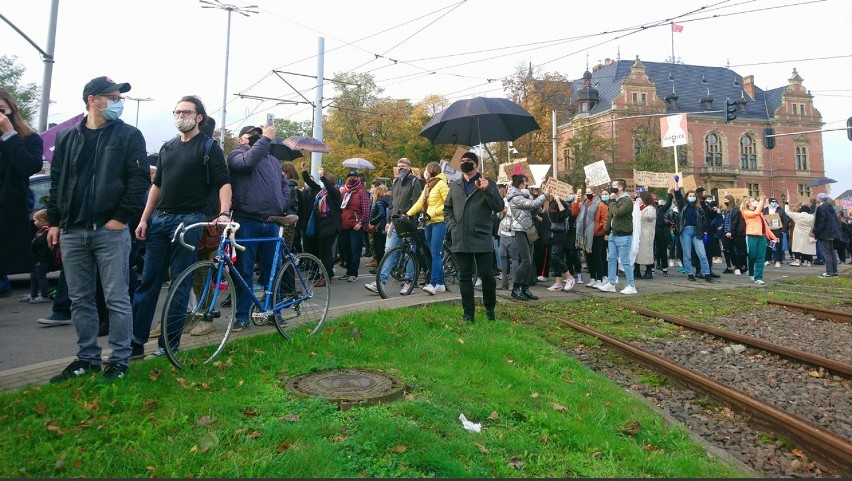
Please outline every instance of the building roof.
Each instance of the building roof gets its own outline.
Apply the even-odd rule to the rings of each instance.
[[[713,110],[724,110],[726,97],[732,100],[740,99],[744,94],[747,101],[746,111],[737,113],[738,118],[769,120],[781,103],[781,96],[787,85],[766,92],[754,86],[754,99],[743,93],[743,77],[729,68],[641,61],[647,76],[655,84],[657,96],[662,100],[672,93],[673,86],[678,98],[677,109],[668,108],[669,112],[704,112],[700,100],[708,94],[714,99]],[[634,61],[620,60],[604,66],[592,73],[591,85],[597,89],[600,100],[588,114],[592,116],[610,110],[613,100],[621,93],[621,83],[630,73]],[[583,89],[583,78],[570,82],[574,93],[573,100],[577,100],[578,94]],[[725,118],[722,112],[706,114]]]

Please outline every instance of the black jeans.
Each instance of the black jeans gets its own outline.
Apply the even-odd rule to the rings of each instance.
[[[658,269],[666,271],[668,269],[670,233],[668,229],[657,229],[655,232],[655,258]]]
[[[554,277],[562,277],[564,273],[568,271],[568,267],[565,254],[566,254],[566,234],[563,232],[553,232],[553,236],[550,247],[550,266],[551,272]]]
[[[595,280],[601,281],[603,276],[607,275],[607,242],[605,241],[603,236],[593,236],[592,249],[591,253],[587,253],[587,264],[591,278]]]
[[[482,280],[483,304],[486,310],[493,310],[496,305],[496,281],[494,275],[494,255],[492,251],[477,253],[466,253],[456,252],[455,255],[459,271],[459,285],[464,315],[473,319],[475,310],[474,287],[474,273],[477,269]]]

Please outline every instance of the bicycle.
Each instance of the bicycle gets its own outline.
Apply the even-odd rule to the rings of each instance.
[[[252,304],[248,315],[254,325],[273,324],[281,336],[288,340],[301,327],[308,337],[318,332],[327,316],[330,302],[330,282],[325,268],[319,259],[308,253],[293,254],[283,239],[284,226],[293,222],[291,217],[270,217],[268,221],[279,223],[278,237],[248,238],[240,239],[240,243],[276,242],[276,247],[272,265],[280,267],[271,270],[261,301],[253,292],[253,280],[246,281],[235,267],[235,250],[242,251],[244,247],[236,242],[234,236],[240,225],[232,221],[225,224],[202,222],[186,226],[182,224],[174,231],[173,242],[177,237],[183,246],[191,250],[196,248],[184,242],[184,234],[193,228],[214,227],[222,230],[219,245],[213,259],[196,262],[177,276],[171,283],[162,312],[162,334],[168,359],[179,369],[208,364],[220,354],[230,335],[234,319],[234,308],[237,299],[234,290],[234,278],[251,296]],[[188,333],[201,322],[210,322],[205,334],[193,336],[181,346],[183,332]],[[191,279],[193,284],[188,295],[179,288]]]
[[[408,216],[392,215],[391,220],[398,236],[402,239],[402,243],[385,252],[376,269],[376,284],[378,292],[383,299],[410,294],[417,285],[424,285],[429,282],[432,258],[423,233],[429,214],[421,214],[417,225]],[[455,257],[450,248],[450,241],[445,237],[442,248],[442,263],[444,270],[445,286],[454,285],[458,279],[458,265]],[[387,263],[391,264],[387,279],[382,281],[382,273]]]

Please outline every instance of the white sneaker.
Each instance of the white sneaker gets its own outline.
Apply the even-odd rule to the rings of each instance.
[[[603,276],[601,281],[598,282],[599,285],[608,283],[609,281],[607,276]]]
[[[742,275],[742,273],[740,269],[735,269],[734,274],[737,275]]]
[[[481,287],[482,283],[482,279],[481,278],[477,278],[476,283],[475,281],[474,287]]]
[[[764,266],[768,266],[770,263],[770,261],[765,261]]]
[[[160,347],[157,348],[157,349],[150,354],[144,357],[146,358],[143,359],[153,359],[165,356],[166,352],[164,348]]]
[[[798,261],[794,261],[789,264],[791,266],[801,266],[800,262]]]
[[[583,284],[584,282],[583,276],[582,274],[578,274],[576,278],[576,283],[579,284]]]
[[[615,286],[607,282],[597,287],[600,290],[604,292],[616,292]]]
[[[586,287],[590,288],[594,288],[597,287],[598,283],[598,281],[592,278],[590,282],[586,284]]]
[[[407,295],[411,289],[411,282],[405,282],[402,287],[400,291],[400,295]]]
[[[53,300],[48,297],[36,296],[36,297],[31,299],[29,302],[32,304],[50,303]]]
[[[549,279],[546,277],[542,276],[538,276],[537,279],[540,282],[545,282]]]
[[[674,267],[675,265],[675,261],[672,259],[671,258],[668,262],[668,267]]]
[[[575,281],[573,277],[569,276],[570,277],[567,277],[564,284],[563,291],[569,291],[574,287],[575,283]]]
[[[422,290],[426,292],[431,295],[434,295],[436,291],[434,286],[430,284],[426,284],[428,285],[423,286]]]
[[[627,287],[619,292],[622,294],[629,295],[638,294],[637,290],[636,290],[635,286],[627,286]]]
[[[434,286],[434,292],[437,293],[446,292],[446,286],[442,284],[439,284]]]
[[[555,292],[558,291],[562,291],[564,288],[564,284],[560,282],[555,283],[546,289],[549,291]]]
[[[754,283],[755,285],[759,285],[760,286],[765,285],[765,282],[762,280],[755,280]]]
[[[372,292],[377,293],[378,293],[378,289],[375,281],[370,283],[364,285],[364,287],[368,290]]]
[[[773,267],[778,268],[781,266],[781,263],[777,261],[775,262],[775,266]]]
[[[754,276],[749,276],[749,279],[753,281],[754,280]]]

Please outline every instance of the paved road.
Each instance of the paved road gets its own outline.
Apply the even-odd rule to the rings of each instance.
[[[18,302],[19,298],[27,294],[29,286],[28,276],[13,276],[13,293],[0,299],[0,392],[34,382],[43,382],[73,359],[76,352],[76,333],[73,326],[43,327],[36,323],[37,318],[50,315],[51,304],[34,305]],[[365,290],[363,285],[374,278],[362,264],[360,272],[364,273],[357,282],[351,283],[334,279],[332,283],[332,302],[331,317],[355,310],[373,310],[383,307],[402,307],[432,302],[458,300],[458,289],[431,297],[418,289],[409,297],[383,300],[377,295]],[[659,277],[652,280],[637,280],[637,288],[640,295],[710,288],[754,287],[747,276],[724,275],[714,283],[708,284],[702,281],[689,282],[684,275],[676,274],[677,268],[672,268],[670,278]],[[552,283],[544,282],[532,290],[544,300],[575,300],[592,295],[605,297],[622,296],[618,294],[607,294],[578,284],[572,292],[548,292],[545,288]],[[767,267],[764,279],[769,283],[788,277],[815,276],[825,271],[822,266],[804,267],[793,267],[784,264],[781,268]],[[275,329],[253,327],[234,337],[248,336]],[[508,291],[498,291],[498,301],[509,300]],[[106,348],[106,337],[101,337],[101,347]],[[166,289],[160,297],[160,307],[165,299]],[[720,272],[723,268],[716,264],[714,270]],[[849,266],[841,266],[841,270],[849,271]]]

